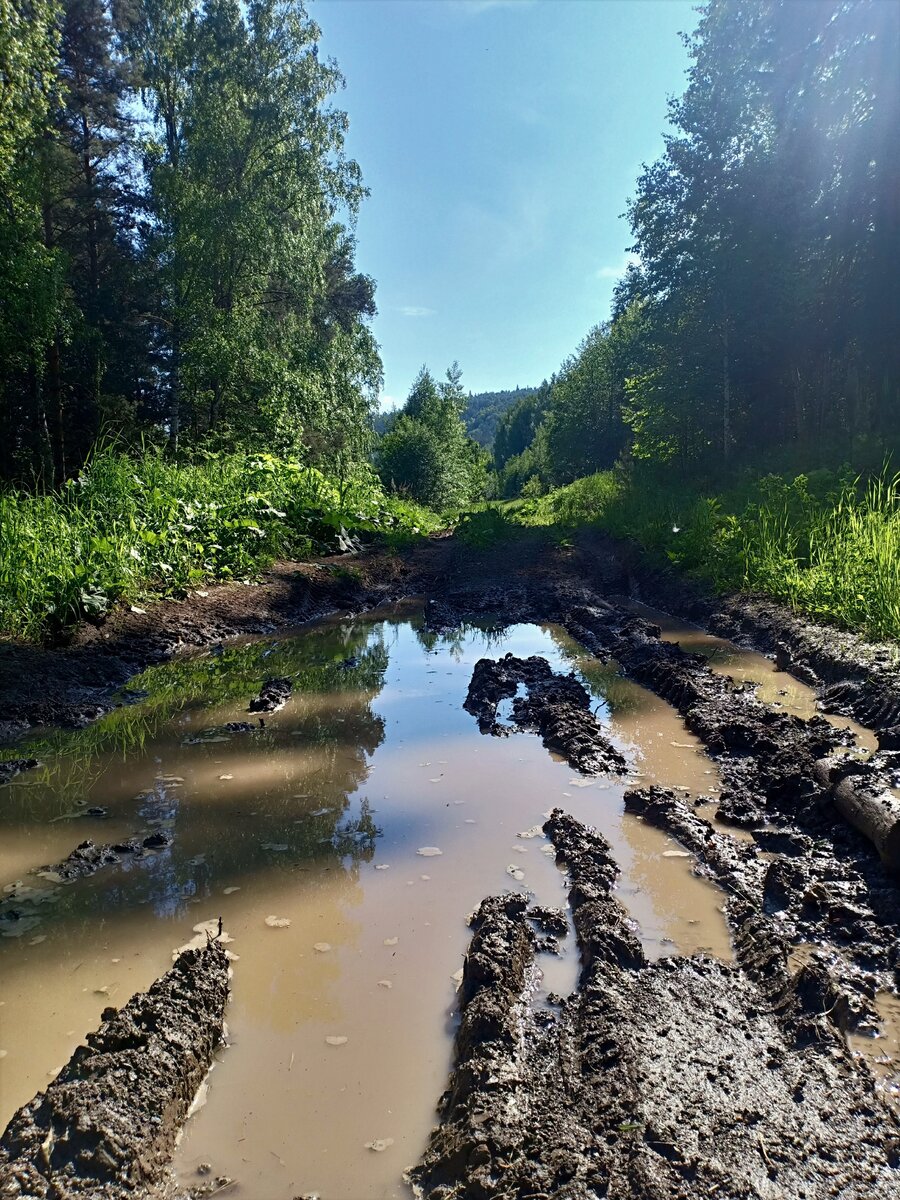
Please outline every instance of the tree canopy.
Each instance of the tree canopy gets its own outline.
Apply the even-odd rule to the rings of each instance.
[[[302,450],[311,461],[365,461],[370,445],[370,410],[382,375],[379,352],[367,322],[374,311],[374,282],[355,268],[354,220],[365,191],[358,166],[343,153],[347,117],[331,101],[343,83],[336,65],[318,56],[319,31],[300,0],[139,0],[3,1],[0,52],[4,80],[0,125],[0,276],[7,302],[0,320],[0,400],[12,434],[0,452],[0,477],[58,483],[76,471],[100,433],[132,440],[149,437],[188,447]]]

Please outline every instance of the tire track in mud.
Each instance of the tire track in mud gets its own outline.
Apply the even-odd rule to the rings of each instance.
[[[496,605],[496,593],[463,592],[428,607],[429,621],[445,628],[474,612],[504,611],[503,623],[556,619],[582,645],[673,705],[714,758],[724,782],[716,817],[751,831],[752,843],[716,829],[685,800],[661,787],[626,792],[626,810],[672,835],[695,856],[698,871],[722,886],[737,959],[734,967],[699,957],[648,964],[612,893],[617,870],[603,837],[556,810],[545,828],[569,868],[571,907],[584,966],[579,986],[555,1014],[528,1008],[528,981],[535,951],[525,903],[506,897],[488,898],[478,911],[464,979],[456,1067],[441,1105],[441,1122],[420,1165],[409,1174],[417,1194],[432,1200],[472,1197],[887,1196],[900,1196],[898,1123],[865,1064],[852,1056],[845,1034],[876,1029],[875,995],[898,984],[900,889],[869,841],[848,825],[835,804],[834,779],[822,769],[851,739],[818,716],[806,721],[765,705],[748,688],[712,671],[705,659],[663,641],[653,624],[586,591],[565,588],[521,590],[513,604]],[[891,757],[881,754],[852,767],[853,777],[875,795],[890,777]],[[816,946],[792,972],[791,947]]]
[[[0,1139],[0,1196],[37,1200],[123,1200],[127,1197],[155,1195],[163,1185],[177,1136],[223,1036],[229,965],[226,953],[214,938],[204,948],[184,950],[171,968],[144,993],[137,994],[120,1010],[106,1008],[100,1030],[91,1034],[49,1086],[15,1114]]]
[[[786,972],[786,945],[750,915],[742,926],[743,958],[753,971],[705,958],[665,958],[649,964],[612,891],[618,873],[605,838],[556,809],[544,827],[568,869],[570,902],[583,962],[579,988],[563,1003],[559,1016],[529,1009],[528,978],[535,952],[524,897],[488,897],[473,918],[473,936],[464,971],[454,1073],[441,1104],[441,1121],[420,1164],[408,1174],[417,1195],[432,1200],[498,1197],[562,1199],[598,1196],[676,1200],[698,1197],[898,1197],[900,1125],[876,1094],[871,1078],[859,1070],[828,1016],[810,1010],[803,974]]]

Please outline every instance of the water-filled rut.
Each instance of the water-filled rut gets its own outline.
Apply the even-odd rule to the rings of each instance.
[[[131,685],[148,695],[80,733],[54,737],[39,752],[43,767],[10,783],[0,815],[2,879],[41,889],[20,903],[18,919],[0,922],[0,1116],[3,1120],[50,1080],[110,1004],[119,1006],[161,974],[202,922],[222,920],[234,958],[228,1046],[218,1054],[204,1103],[187,1124],[174,1166],[184,1182],[197,1182],[199,1169],[235,1179],[242,1194],[263,1200],[306,1194],[348,1199],[406,1195],[401,1172],[421,1156],[450,1066],[457,977],[470,936],[464,919],[489,892],[530,891],[538,904],[566,907],[566,883],[541,827],[555,805],[604,832],[622,874],[617,891],[648,958],[706,950],[726,960],[732,955],[720,889],[692,874],[692,858],[663,832],[623,811],[625,787],[660,782],[686,796],[718,790],[715,766],[669,704],[590,657],[558,627],[471,625],[445,637],[425,630],[419,606],[408,605],[364,617],[325,621],[291,635],[234,643],[154,669]],[[536,736],[484,737],[462,705],[478,658],[541,654],[558,671],[576,670],[589,688],[597,716],[629,764],[625,775],[587,778],[548,752]],[[99,844],[158,833],[169,841],[69,884],[25,872],[60,862],[85,837]],[[561,940],[562,955],[538,954],[535,1003],[576,986],[578,954],[572,935]],[[247,714],[248,701],[270,677],[292,679],[292,696],[274,715]]]

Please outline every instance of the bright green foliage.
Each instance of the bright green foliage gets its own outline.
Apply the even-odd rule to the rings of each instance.
[[[709,582],[720,591],[748,590],[766,593],[815,618],[880,637],[900,638],[900,476],[883,472],[863,482],[849,472],[820,471],[796,476],[771,475],[718,496],[678,483],[667,470],[650,467],[628,476],[606,471],[576,481],[537,500],[515,502],[502,508],[505,519],[519,524],[569,529],[594,524],[620,537],[634,539],[651,554]]]
[[[35,496],[11,490],[0,492],[0,633],[29,636],[52,632],[83,616],[100,618],[117,599],[136,600],[144,596],[179,595],[209,579],[245,579],[278,557],[300,557],[343,547],[350,533],[391,538],[428,531],[436,525],[436,517],[415,505],[385,497],[371,471],[363,465],[350,480],[336,481],[312,467],[268,455],[222,454],[207,457],[193,466],[176,465],[155,452],[131,457],[107,451],[95,454],[78,477],[57,493]]]
[[[13,378],[25,397],[24,409],[33,426],[28,432],[39,467],[47,462],[48,452],[41,425],[45,412],[39,383],[45,349],[52,338],[63,302],[58,256],[46,246],[42,235],[41,180],[37,156],[45,138],[51,111],[58,40],[57,7],[51,0],[0,0],[0,400]],[[7,452],[0,448],[0,470]],[[14,430],[7,427],[7,441]]]
[[[467,435],[462,419],[466,398],[461,386],[461,372],[455,363],[448,371],[445,382],[437,383],[425,367],[419,373],[404,407],[393,420],[377,447],[378,470],[384,484],[396,492],[407,495],[436,511],[456,510],[481,498],[487,482],[487,459],[478,444]]]
[[[353,240],[337,218],[342,210],[352,219],[364,194],[357,165],[342,154],[347,116],[326,104],[343,82],[335,66],[317,56],[318,29],[300,4],[289,0],[257,0],[243,8],[234,0],[211,0],[198,12],[180,0],[147,0],[129,31],[129,40],[143,69],[143,94],[156,116],[158,133],[145,154],[158,225],[156,250],[161,270],[160,318],[169,350],[167,418],[171,437],[205,438],[217,446],[250,445],[284,452],[304,444],[316,461],[359,460],[367,450],[368,409],[380,379],[380,363],[373,337],[361,318],[374,312],[372,280],[353,272]]]
[[[382,367],[368,321],[374,312],[374,281],[355,269],[353,225],[364,190],[357,165],[343,153],[347,116],[331,103],[343,81],[335,65],[318,55],[319,31],[300,0],[209,0],[200,6],[191,0],[0,0],[0,408],[10,434],[0,446],[0,479],[41,487],[59,486],[78,471],[101,432],[138,445],[147,437],[170,447],[267,450],[294,455],[347,479],[371,452],[371,411]]]

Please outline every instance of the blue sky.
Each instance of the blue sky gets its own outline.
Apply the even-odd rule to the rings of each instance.
[[[358,226],[358,266],[376,279],[379,314],[373,323],[385,367],[384,406],[403,400],[423,361],[438,375],[457,358],[467,390],[480,391],[535,384],[558,368],[594,324],[608,316],[612,288],[625,264],[630,232],[622,215],[641,165],[661,152],[668,95],[682,92],[687,58],[677,33],[691,30],[698,19],[691,0],[317,0],[311,12],[322,28],[322,52],[337,59],[348,83],[339,100],[351,118],[347,149],[360,164],[371,195],[364,203]]]

